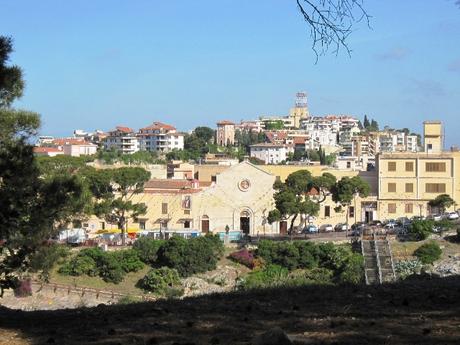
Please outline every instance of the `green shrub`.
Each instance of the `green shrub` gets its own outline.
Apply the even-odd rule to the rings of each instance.
[[[107,254],[107,252],[104,252],[101,248],[97,247],[91,247],[93,248],[88,248],[81,250],[78,254],[78,256],[84,256],[92,258],[96,263],[97,266],[101,266],[100,265],[104,259],[104,258]]]
[[[266,240],[262,240],[259,244],[256,253],[256,255],[263,258],[268,265],[278,265],[287,268],[291,270],[295,269],[299,267],[299,250],[297,246],[290,242],[285,241],[277,242]]]
[[[137,239],[133,245],[133,249],[137,251],[140,258],[144,263],[152,265],[157,261],[157,255],[159,248],[166,242],[163,240],[156,240],[152,238],[146,237],[142,237]]]
[[[92,257],[81,255],[77,255],[69,261],[59,268],[58,272],[64,275],[79,276],[84,275],[93,276],[97,276],[99,273],[96,263]]]
[[[108,255],[114,255],[115,259],[119,261],[124,272],[136,272],[140,270],[144,267],[144,263],[140,259],[137,251],[133,249],[129,249],[125,250],[122,250],[111,253],[108,253]]]
[[[117,255],[113,255],[113,253],[103,253],[107,255],[99,257],[100,262],[97,262],[97,266],[99,271],[99,275],[105,282],[109,282],[117,284],[123,280],[125,273],[122,266],[122,263],[118,260]]]
[[[159,295],[167,295],[168,291],[173,289],[177,290],[181,283],[177,270],[166,267],[160,267],[162,268],[153,269],[148,272],[142,279],[140,282],[140,286],[144,289]]]
[[[318,247],[314,243],[306,241],[298,241],[293,243],[297,248],[299,253],[299,257],[298,266],[306,269],[310,269],[318,267],[319,262]]]
[[[136,251],[132,250],[123,250],[115,252],[105,252],[100,249],[95,247],[81,250],[77,255],[72,258],[60,268],[58,272],[65,275],[69,275],[78,276],[82,275],[95,276],[100,276],[104,281],[114,283],[116,284],[122,281],[126,272],[137,271],[143,268],[143,264],[140,260]]]
[[[410,240],[415,241],[419,241],[427,239],[432,232],[434,224],[435,224],[434,221],[430,220],[417,220],[412,222],[408,228],[408,236]]]
[[[340,272],[338,276],[338,282],[342,283],[355,284],[359,284],[363,282],[364,274],[364,258],[360,255],[355,253],[351,253],[344,262],[342,267],[340,268]]]
[[[438,244],[437,243],[432,241],[433,242],[426,243],[419,247],[414,253],[415,256],[424,264],[431,264],[435,261],[439,259],[441,257],[442,251]]]
[[[330,242],[326,243],[322,243],[318,245],[318,256],[319,266],[330,269],[334,271],[340,270],[346,262],[351,254],[351,250],[346,248],[342,246],[337,246]]]
[[[315,285],[328,285],[333,283],[333,279],[334,273],[333,271],[325,268],[315,268],[311,269],[303,269],[294,271],[289,274],[289,279],[286,285],[292,286]]]
[[[264,269],[251,272],[240,282],[239,287],[240,288],[245,290],[250,289],[256,289],[272,287],[276,287],[286,285],[288,278],[288,273],[289,273],[287,269],[278,265],[267,265]]]
[[[223,245],[217,237],[212,235],[208,236],[198,237],[187,240],[180,237],[173,237],[164,243],[158,251],[158,265],[176,269],[181,276],[185,277],[196,273],[200,273],[215,269],[217,262],[223,251]]]

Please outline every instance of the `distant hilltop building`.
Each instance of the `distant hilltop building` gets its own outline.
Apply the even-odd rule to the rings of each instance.
[[[289,116],[261,116],[260,121],[264,123],[264,128],[270,127],[270,123],[282,122],[285,129],[296,129],[300,128],[301,121],[308,119],[310,116],[307,103],[307,94],[304,92],[297,92],[296,97],[295,106],[289,110]]]
[[[222,120],[224,121],[219,121],[217,124],[217,145],[223,146],[230,145],[234,145],[235,141],[235,125],[233,122],[226,120]]]

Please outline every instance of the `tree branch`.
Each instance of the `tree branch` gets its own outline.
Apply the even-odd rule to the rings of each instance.
[[[345,49],[348,55],[351,55],[351,50],[348,45],[347,38],[352,32],[353,25],[362,21],[366,21],[369,28],[370,26],[370,16],[363,7],[363,0],[296,0],[300,12],[310,28],[310,35],[313,41],[312,45],[312,49],[315,53],[317,62],[320,55],[324,55],[332,45],[333,49],[332,54],[338,55],[340,48]]]

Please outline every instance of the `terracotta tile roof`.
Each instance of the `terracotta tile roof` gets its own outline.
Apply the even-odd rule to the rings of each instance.
[[[170,125],[159,122],[153,122],[152,125],[139,129],[142,130],[162,130],[160,129],[169,130],[176,130],[176,128]]]
[[[43,153],[60,152],[64,152],[60,149],[55,147],[34,147],[33,150],[34,153]]]
[[[308,137],[304,136],[306,137],[293,137],[293,142],[295,145],[304,144],[305,144],[305,143],[308,139]]]
[[[116,130],[121,131],[119,132],[130,133],[134,132],[133,129],[129,128],[130,127],[120,126],[116,126]]]
[[[217,125],[234,125],[236,124],[232,122],[227,120],[223,120],[218,122],[217,121]]]
[[[82,139],[74,138],[57,138],[59,139],[54,139],[52,142],[52,144],[57,146],[70,145],[85,145],[89,144],[89,143]]]
[[[272,143],[286,140],[288,136],[288,133],[284,131],[266,131],[265,134],[267,138],[268,141],[272,142]]]

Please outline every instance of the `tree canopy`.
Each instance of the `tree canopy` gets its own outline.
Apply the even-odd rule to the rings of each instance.
[[[143,168],[133,167],[127,167],[125,168],[100,170],[90,172],[87,176],[88,182],[95,198],[94,211],[96,216],[105,218],[108,223],[115,224],[121,229],[122,235],[122,243],[125,244],[125,236],[127,221],[130,219],[134,219],[146,213],[148,207],[143,203],[135,203],[131,200],[133,196],[142,192],[145,184],[150,178],[150,173]]]
[[[21,98],[25,84],[22,76],[22,72],[21,68],[15,65],[10,66],[6,64],[8,63],[10,54],[13,52],[13,42],[12,37],[0,36],[0,108],[9,107],[15,99]]]
[[[77,177],[62,174],[47,179],[43,178],[33,153],[33,147],[29,143],[32,136],[37,134],[40,124],[40,119],[38,114],[26,111],[14,110],[9,107],[15,99],[21,96],[24,84],[20,67],[9,67],[5,65],[12,50],[12,39],[0,36],[0,206],[0,239],[2,243],[0,249],[0,290],[2,295],[4,289],[16,287],[22,276],[28,273],[31,256],[41,248],[46,240],[53,236],[61,224],[68,222],[72,216],[82,211],[85,205],[82,198],[83,188]]]
[[[444,213],[446,209],[456,204],[454,200],[447,194],[440,194],[434,199],[429,201],[429,206],[433,208],[437,208],[443,213]]]
[[[356,196],[365,197],[369,195],[370,191],[370,187],[368,183],[358,176],[351,177],[344,177],[340,180],[331,188],[331,192],[333,201],[339,205],[339,210],[341,206],[347,206],[347,224],[348,222],[348,209],[352,202]]]
[[[311,189],[313,180],[311,173],[307,170],[299,170],[289,175],[284,183],[279,181],[275,182],[274,186],[273,186],[276,191],[274,195],[275,205],[275,209],[270,211],[268,217],[269,224],[279,220],[291,218],[291,221],[289,231],[292,234],[295,221],[300,214],[312,216],[317,215],[319,211],[319,207],[318,203],[310,199],[308,193]]]

